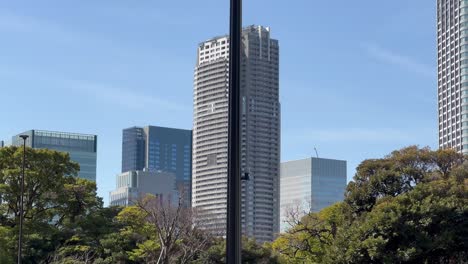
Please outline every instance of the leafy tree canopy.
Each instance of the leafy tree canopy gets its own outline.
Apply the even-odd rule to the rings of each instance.
[[[354,180],[347,185],[344,202],[338,203],[317,213],[309,213],[291,220],[295,225],[273,243],[273,249],[280,254],[282,261],[286,263],[462,263],[468,259],[468,167],[466,157],[452,150],[442,150],[432,151],[428,148],[410,147],[395,151],[381,159],[364,160],[358,167]]]

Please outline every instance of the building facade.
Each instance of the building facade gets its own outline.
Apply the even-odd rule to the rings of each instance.
[[[347,182],[347,178],[346,161],[329,159],[317,158],[312,158],[303,159],[285,162],[281,163],[280,183],[281,231],[283,232],[289,227],[286,221],[288,217],[288,212],[299,208],[303,211],[309,211],[316,212],[335,203],[343,200]]]
[[[437,0],[437,20],[438,88],[439,148],[452,148],[464,154],[468,154],[468,0]]]
[[[78,174],[78,177],[94,181],[96,181],[97,153],[97,136],[93,135],[73,133],[38,130],[30,130],[12,137],[12,145],[17,146],[23,146],[23,140],[18,136],[23,135],[27,135],[29,136],[25,143],[29,147],[37,149],[47,149],[69,153],[71,160],[78,163],[80,166],[80,170]]]
[[[261,242],[273,240],[279,229],[279,196],[280,131],[279,74],[279,50],[278,41],[270,37],[270,29],[262,26],[250,26],[243,29],[242,36],[243,44],[241,60],[241,169],[243,174],[249,173],[249,180],[242,183],[242,192],[241,219],[243,234]],[[193,206],[201,210],[200,219],[205,228],[219,234],[225,232],[227,208],[227,155],[228,141],[229,36],[222,36],[205,41],[199,45],[194,77],[194,101],[192,198]]]
[[[121,172],[141,170],[145,169],[145,146],[146,138],[145,133],[143,128],[137,127],[131,127],[133,128],[124,129],[122,137],[122,168]]]
[[[150,172],[162,172],[173,173],[175,176],[177,189],[180,191],[184,202],[184,206],[189,207],[191,204],[191,176],[192,134],[191,130],[187,130],[154,126],[148,126],[144,127],[133,127],[123,130],[122,151],[122,173],[133,171],[146,170]]]
[[[151,194],[156,196],[163,201],[170,201],[172,205],[176,205],[178,201],[178,193],[176,189],[176,178],[174,173],[143,171],[129,171],[117,175],[116,182],[116,189],[110,192],[110,206],[126,206],[135,204],[138,199],[143,198],[146,194]]]

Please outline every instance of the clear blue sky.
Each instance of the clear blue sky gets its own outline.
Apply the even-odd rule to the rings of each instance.
[[[133,126],[155,125],[190,129],[192,125],[193,74],[197,43],[228,32],[228,0],[125,1],[121,0],[89,1],[14,1],[0,0],[0,139],[10,141],[12,135],[30,129],[39,129],[98,134],[98,194],[108,201],[108,192],[115,187],[115,175],[121,171],[121,129]],[[410,144],[437,147],[436,57],[435,0],[349,1],[290,0],[286,1],[244,0],[244,25],[255,24],[270,26],[274,37],[280,41],[280,89],[282,109],[282,161],[314,155],[314,145],[322,157],[348,160],[348,179],[352,178],[356,167],[363,159],[383,156],[393,150]]]

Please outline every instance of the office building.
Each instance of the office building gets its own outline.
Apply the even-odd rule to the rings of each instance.
[[[146,140],[145,133],[144,129],[139,127],[131,127],[133,128],[124,129],[122,137],[122,168],[121,172],[124,172],[138,170],[143,170],[145,167],[145,144]]]
[[[249,180],[242,183],[241,206],[242,214],[241,219],[243,234],[254,238],[260,242],[273,240],[279,229],[279,196],[280,131],[279,74],[279,50],[278,41],[270,37],[270,29],[262,26],[250,26],[243,29],[242,36],[243,44],[241,60],[241,169],[243,174],[249,173]],[[229,36],[220,36],[199,44],[194,77],[193,165],[192,188],[192,205],[201,210],[199,217],[205,228],[219,234],[225,232],[227,211],[227,166],[228,136]]]
[[[169,200],[172,205],[177,205],[178,199],[178,192],[176,189],[176,178],[174,173],[145,171],[129,171],[117,175],[116,184],[116,189],[110,192],[110,206],[126,206],[134,204],[140,199],[144,197],[145,195],[150,194],[154,195],[163,201],[167,201]]]
[[[97,151],[97,136],[93,135],[73,133],[48,131],[42,130],[30,130],[12,137],[12,145],[17,146],[23,146],[23,140],[18,136],[23,135],[27,135],[29,136],[25,143],[29,147],[37,149],[47,149],[69,153],[71,160],[78,163],[80,166],[80,170],[78,174],[79,177],[93,181],[96,181]]]
[[[347,182],[347,178],[346,161],[329,159],[317,158],[312,157],[304,159],[285,162],[281,163],[280,182],[281,231],[283,232],[289,227],[285,221],[287,218],[287,212],[299,208],[305,211],[317,212],[326,207],[343,200]]]
[[[122,145],[122,172],[146,170],[152,172],[167,172],[175,174],[176,180],[176,186],[183,196],[184,206],[190,207],[191,203],[191,162],[192,134],[191,130],[187,130],[154,126],[148,126],[144,127],[132,127],[123,130]]]
[[[468,2],[463,0],[437,0],[437,23],[438,79],[438,92],[439,148],[452,148],[464,154],[468,154],[468,30]]]

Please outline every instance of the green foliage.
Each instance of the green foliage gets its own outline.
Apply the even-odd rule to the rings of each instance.
[[[317,213],[312,213],[294,220],[295,226],[285,233],[280,235],[272,244],[272,248],[281,255],[281,259],[286,263],[298,263],[302,262],[309,263],[323,263],[325,257],[330,249],[329,248],[334,242],[339,233],[347,224],[347,215],[349,215],[349,207],[343,203],[337,203]]]
[[[414,146],[395,151],[383,159],[366,160],[359,165],[354,181],[349,183],[344,202],[336,204],[317,213],[310,213],[297,220],[294,227],[286,233],[281,235],[273,244],[274,250],[278,252],[285,263],[462,263],[468,259],[468,168],[465,157],[451,150],[443,150],[431,151],[427,148],[420,149]]]
[[[359,166],[353,181],[348,184],[344,201],[317,212],[294,218],[294,226],[271,244],[258,245],[254,240],[243,238],[243,263],[463,263],[468,257],[468,164],[464,156],[450,150],[431,151],[427,148],[421,149],[413,146],[396,151],[384,158],[363,161]],[[193,211],[158,203],[153,197],[143,200],[141,204],[124,208],[116,207],[104,208],[101,199],[96,196],[96,183],[75,177],[79,168],[76,163],[71,162],[67,154],[48,150],[28,149],[25,183],[24,263],[93,263],[97,264],[124,263],[156,263],[162,255],[167,263],[225,263],[225,239],[211,237],[193,225]],[[22,148],[8,147],[0,150],[0,263],[14,263],[16,258],[19,206],[19,182],[21,170]]]
[[[120,259],[130,261],[137,263],[147,263],[151,259],[155,259],[160,248],[159,244],[156,242],[157,238],[157,234],[154,227],[146,221],[147,213],[136,206],[130,206],[125,208],[117,215],[116,219],[122,226],[117,235],[113,236],[115,243],[108,244],[113,247],[108,250],[114,254],[119,251]],[[117,244],[119,248],[115,248]]]
[[[56,214],[57,210],[62,204],[62,192],[64,185],[68,182],[73,182],[74,177],[65,177],[66,175],[75,176],[79,168],[78,164],[70,161],[68,154],[44,149],[39,150],[27,148],[26,153],[26,161],[24,203],[24,216],[26,220],[33,219],[37,222],[50,222]],[[20,184],[21,168],[23,153],[22,148],[12,147],[0,148],[0,190],[1,198],[3,202],[0,206],[1,224],[13,227],[17,225],[17,221],[19,213]]]
[[[145,240],[144,242],[138,243],[136,248],[129,252],[129,259],[133,261],[144,263],[149,263],[153,261],[158,259],[159,252],[161,248],[159,243],[158,243],[154,240]]]
[[[458,258],[456,257],[466,255],[468,231],[468,200],[466,196],[467,186],[458,184],[453,178],[448,178],[420,184],[412,191],[401,195],[393,199],[385,199],[378,203],[375,208],[361,221],[354,224],[352,229],[356,238],[353,252],[349,255],[358,262],[372,261],[380,263],[396,263],[403,262],[424,263],[429,260]]]
[[[242,240],[242,263],[249,264],[257,263],[260,264],[269,264],[280,263],[277,255],[273,251],[270,244],[259,245],[255,240],[244,237]],[[226,251],[226,243],[224,239],[216,239],[209,249],[203,252],[197,260],[192,263],[209,264],[219,264],[226,263],[226,257],[225,259]]]
[[[14,243],[16,241],[10,238],[15,237],[12,233],[12,229],[8,227],[4,226],[0,226],[0,263],[14,263],[14,259],[13,255],[10,254],[10,249],[14,247]]]
[[[117,226],[113,224],[113,219],[120,209],[102,207],[102,200],[96,196],[96,183],[75,177],[79,169],[78,164],[71,161],[68,154],[45,149],[34,149],[26,148],[25,188],[24,197],[24,225],[23,262],[28,263],[72,263],[86,259],[92,259],[102,251],[99,240],[105,235],[116,230]],[[0,208],[0,251],[3,262],[10,263],[16,257],[19,212],[20,180],[23,149],[15,147],[8,147],[0,149]]]

